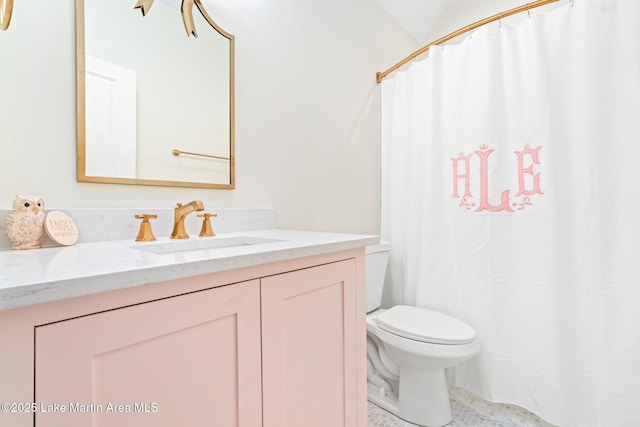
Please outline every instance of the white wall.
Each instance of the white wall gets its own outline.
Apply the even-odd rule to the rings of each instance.
[[[203,200],[209,207],[272,207],[277,209],[280,228],[378,233],[378,120],[376,72],[385,69],[418,47],[416,42],[371,0],[213,0],[206,3],[209,11],[219,25],[236,36],[236,191],[78,183],[75,177],[75,14],[73,0],[34,0],[29,2],[17,2],[9,31],[0,33],[0,207],[9,209],[15,194],[39,194],[46,200],[48,210],[76,207],[172,207],[177,201]],[[132,1],[123,1],[123,7],[133,7]]]

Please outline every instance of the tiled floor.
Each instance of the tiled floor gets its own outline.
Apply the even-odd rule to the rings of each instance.
[[[483,427],[487,426],[496,427],[552,427],[554,426],[542,420],[527,410],[517,406],[504,404],[499,404],[488,402],[461,389],[450,386],[449,391],[453,416],[453,422],[448,426],[457,427]],[[412,427],[416,425],[398,418],[393,415],[369,402],[368,411],[368,427]]]

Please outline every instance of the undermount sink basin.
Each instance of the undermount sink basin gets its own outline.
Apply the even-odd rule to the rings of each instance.
[[[265,244],[270,243],[281,242],[284,240],[257,237],[251,236],[238,236],[236,237],[227,237],[219,238],[215,237],[202,239],[195,239],[168,241],[160,243],[144,244],[137,246],[130,246],[133,248],[139,250],[156,254],[168,254],[182,252],[229,248]]]

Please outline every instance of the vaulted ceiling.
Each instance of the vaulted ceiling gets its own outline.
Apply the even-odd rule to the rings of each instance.
[[[533,0],[371,0],[377,3],[416,39],[420,44],[427,44],[460,28],[493,15],[533,2]],[[548,6],[537,9],[535,13],[541,13],[567,3],[566,1],[559,1]],[[504,23],[518,23],[522,16],[507,18]]]
[[[434,25],[445,9],[454,4],[461,2],[463,0],[374,0],[418,41],[422,43],[431,41],[426,39],[430,33]]]

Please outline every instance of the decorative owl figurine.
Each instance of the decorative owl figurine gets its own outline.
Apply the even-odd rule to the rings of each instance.
[[[16,196],[13,202],[13,207],[14,211],[7,217],[6,224],[6,231],[9,238],[11,240],[13,249],[31,249],[43,247],[40,240],[44,232],[44,226],[45,216],[44,209],[45,205],[44,200],[37,196]]]

